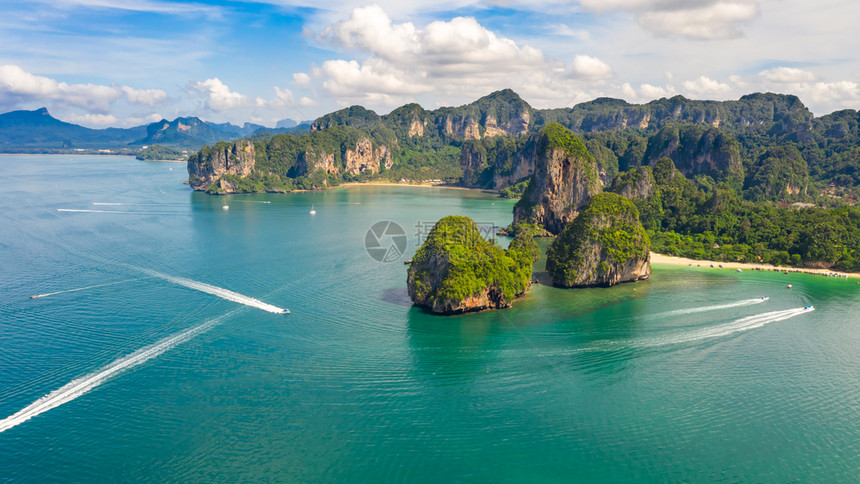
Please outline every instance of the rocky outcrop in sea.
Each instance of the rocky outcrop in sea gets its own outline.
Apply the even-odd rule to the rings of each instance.
[[[546,268],[552,278],[553,284],[562,287],[610,286],[623,282],[629,282],[647,278],[650,273],[650,240],[639,220],[639,212],[632,202],[620,195],[612,193],[603,193],[594,197],[585,209],[564,230],[548,248]]]
[[[477,226],[470,218],[461,216],[448,216],[437,222],[425,241],[416,253],[408,269],[407,280],[409,296],[415,304],[437,314],[451,314],[488,309],[497,309],[510,307],[513,301],[525,294],[531,282],[533,265],[539,254],[538,248],[532,237],[523,234],[516,237],[506,251],[484,237]]]

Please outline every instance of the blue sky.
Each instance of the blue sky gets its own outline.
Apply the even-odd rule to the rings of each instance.
[[[0,1],[0,111],[46,107],[58,118],[92,127],[129,126],[190,115],[217,122],[254,122],[270,126],[282,118],[307,119],[356,103],[383,113],[411,101],[429,108],[464,104],[500,88],[512,88],[535,107],[562,107],[607,95],[638,103],[678,94],[697,99],[735,99],[749,92],[766,91],[797,94],[817,115],[860,106],[860,64],[858,60],[860,2],[847,0],[539,0],[535,2],[447,0],[357,2],[346,0],[319,2],[304,0],[232,1],[104,0]]]

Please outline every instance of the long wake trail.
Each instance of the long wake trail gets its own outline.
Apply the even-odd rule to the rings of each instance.
[[[114,285],[130,282],[137,280],[138,279],[129,279],[126,280],[83,287],[41,294],[30,296],[31,300],[32,299],[40,298],[60,294],[81,291],[89,289]]]
[[[57,212],[82,213],[101,213],[124,214],[158,215],[173,215],[178,214],[175,212],[155,212],[133,211],[107,210],[83,209],[75,209],[57,208]]]
[[[139,268],[137,270],[154,277],[160,278],[166,281],[220,297],[220,298],[273,313],[283,314],[290,311],[264,302],[229,290],[201,282],[185,278],[160,273],[152,270]]]
[[[769,312],[742,318],[723,324],[697,330],[682,334],[653,340],[645,343],[645,346],[656,346],[687,343],[705,339],[727,336],[734,333],[758,328],[770,323],[781,321],[806,313],[810,311],[803,308]]]
[[[172,348],[193,338],[198,335],[207,331],[220,324],[224,316],[204,323],[180,333],[161,340],[117,360],[89,374],[72,381],[58,389],[53,391],[14,414],[0,421],[0,433],[10,429],[49,410],[76,399],[120,373],[139,365],[160,355]]]
[[[652,317],[657,318],[669,317],[674,316],[692,314],[703,312],[713,311],[759,304],[764,302],[767,300],[760,297],[758,298],[748,299],[729,303],[691,308],[682,309],[665,312],[653,315]]]

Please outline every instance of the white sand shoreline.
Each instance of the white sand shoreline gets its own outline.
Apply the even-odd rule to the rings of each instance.
[[[736,269],[774,271],[829,276],[837,275],[843,277],[860,278],[860,273],[851,273],[839,272],[827,269],[803,268],[780,266],[775,266],[768,264],[759,264],[735,262],[724,262],[705,260],[697,260],[680,257],[671,256],[650,252],[651,264],[657,264],[701,267],[710,267],[728,269]]]
[[[381,186],[404,187],[427,188],[434,188],[460,190],[476,191],[491,194],[498,194],[499,192],[495,190],[476,188],[472,188],[440,184],[424,183],[404,183],[396,182],[373,181],[369,182],[351,182],[343,183],[334,188],[338,188],[342,187],[347,188],[359,186]]]

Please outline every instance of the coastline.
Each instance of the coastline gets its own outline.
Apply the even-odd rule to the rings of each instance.
[[[650,252],[650,260],[652,264],[657,264],[683,266],[708,267],[712,264],[714,269],[736,269],[755,270],[774,271],[815,275],[830,276],[837,275],[842,277],[855,278],[860,278],[860,273],[852,273],[838,272],[826,269],[805,268],[801,268],[782,266],[775,266],[768,264],[759,264],[735,262],[724,262],[705,260],[697,260],[680,257],[671,256]]]
[[[342,183],[336,187],[332,188],[338,188],[342,187],[347,188],[357,186],[385,186],[404,187],[427,188],[434,188],[460,190],[477,191],[484,193],[497,195],[499,191],[495,190],[448,185],[443,184],[421,183],[407,183],[380,181],[372,181],[368,182],[350,182]]]

